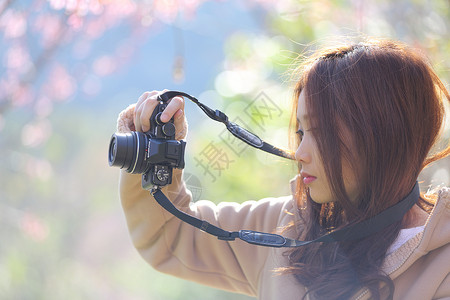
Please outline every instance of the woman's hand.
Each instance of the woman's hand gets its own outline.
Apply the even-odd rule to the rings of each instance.
[[[162,91],[152,91],[143,93],[136,104],[134,110],[134,126],[136,131],[145,132],[150,130],[150,118],[154,110],[158,103],[158,96],[168,90]],[[176,130],[175,138],[179,140],[185,138],[187,131],[187,123],[185,119],[184,108],[184,97],[175,97],[170,99],[168,104],[161,116],[161,122],[168,122],[173,117]]]

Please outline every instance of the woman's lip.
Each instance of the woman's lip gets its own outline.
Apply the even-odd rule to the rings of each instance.
[[[304,184],[306,184],[306,185],[311,183],[316,180],[316,177],[312,176],[304,176],[303,179]]]
[[[317,179],[316,177],[311,175],[307,173],[302,171],[301,174],[301,175],[303,179],[304,184],[309,184],[313,182],[313,181]]]

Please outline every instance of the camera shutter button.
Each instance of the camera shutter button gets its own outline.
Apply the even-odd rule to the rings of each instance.
[[[162,132],[167,136],[174,136],[175,134],[175,127],[173,123],[167,123],[162,126]]]
[[[155,119],[156,123],[160,125],[164,124],[164,122],[162,122],[160,118],[162,114],[160,111],[155,117]]]

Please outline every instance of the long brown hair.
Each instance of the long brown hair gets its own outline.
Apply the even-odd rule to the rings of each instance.
[[[297,100],[301,92],[305,92],[307,110],[310,116],[310,123],[335,201],[323,204],[314,203],[302,183],[298,180],[296,199],[300,206],[307,207],[301,213],[305,225],[299,238],[310,240],[330,231],[370,218],[400,201],[413,187],[422,169],[430,163],[450,154],[450,146],[438,153],[429,153],[437,141],[442,130],[445,112],[443,103],[444,99],[450,100],[449,92],[420,53],[398,42],[369,40],[362,43],[321,50],[300,66],[293,101],[293,116],[297,109]],[[388,298],[392,298],[394,286],[391,278],[381,272],[381,265],[388,249],[412,214],[407,213],[402,221],[393,224],[373,235],[359,240],[311,245],[289,251],[290,266],[282,271],[294,274],[298,281],[308,288],[308,293],[319,299],[348,299],[362,288],[368,288],[373,299],[381,299],[380,283],[384,282],[388,290]],[[360,194],[356,202],[350,200],[345,190],[342,175],[342,160],[353,162],[351,166],[357,175]],[[422,196],[418,203],[424,210],[429,210],[433,203]],[[343,132],[350,133],[353,146],[357,149],[351,149],[343,136]],[[290,123],[299,128],[294,116]]]

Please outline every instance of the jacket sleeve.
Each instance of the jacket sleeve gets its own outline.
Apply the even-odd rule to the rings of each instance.
[[[152,197],[149,192],[142,189],[140,185],[141,175],[133,175],[122,171],[120,178],[120,195],[132,241],[142,257],[156,269],[162,272],[210,286],[234,292],[255,296],[256,295],[259,276],[271,248],[251,245],[239,240],[229,242],[220,240],[186,223],[182,222],[164,210]],[[227,230],[233,231],[245,229],[269,232],[274,232],[280,223],[287,223],[290,215],[284,212],[292,205],[291,197],[276,198],[245,202],[241,204],[225,202],[217,205],[209,201],[191,202],[191,195],[182,179],[182,171],[174,170],[173,183],[163,188],[164,194],[180,209],[187,213]]]
[[[443,281],[439,286],[437,290],[435,295],[434,295],[433,299],[445,299],[449,300],[450,298],[450,274],[447,274],[447,275]]]

